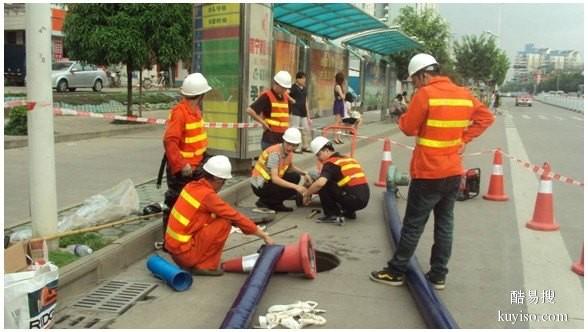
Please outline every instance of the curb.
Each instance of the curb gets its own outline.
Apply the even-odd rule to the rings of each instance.
[[[109,136],[120,135],[132,132],[138,132],[152,130],[158,127],[147,124],[146,125],[112,129],[104,131],[91,132],[72,134],[54,135],[55,143],[76,141]],[[5,136],[4,143],[4,150],[24,147],[28,146],[28,136],[21,136],[14,139],[7,139]]]
[[[110,278],[137,261],[144,258],[154,251],[153,243],[161,238],[162,232],[162,224],[160,219],[156,219],[150,224],[126,235],[91,255],[85,256],[74,262],[63,267],[60,273],[59,284],[60,296],[67,303],[79,297],[79,293],[93,287],[102,280]],[[250,188],[249,178],[219,192],[219,195],[230,204],[235,205],[240,201],[254,194]],[[302,168],[312,167],[315,163],[314,155],[303,155],[296,164]],[[358,140],[356,148],[362,147],[378,141]],[[395,127],[381,131],[378,135],[389,135],[399,129]],[[350,142],[340,145],[338,150],[350,147]]]

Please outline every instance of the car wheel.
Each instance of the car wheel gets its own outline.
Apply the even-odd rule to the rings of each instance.
[[[67,80],[63,79],[59,81],[57,85],[57,91],[60,92],[64,92],[68,89],[68,85]]]
[[[67,89],[71,92],[75,92],[76,90],[76,88],[69,88]]]
[[[93,91],[98,92],[100,92],[102,90],[103,86],[102,82],[99,78],[94,84],[93,89]]]

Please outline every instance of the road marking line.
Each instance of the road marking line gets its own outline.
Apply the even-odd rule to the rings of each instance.
[[[548,118],[546,116],[542,115],[538,115],[539,119],[544,120],[548,120]]]
[[[529,120],[527,119],[531,119],[531,117],[525,114],[522,115],[523,118]]]
[[[513,185],[513,203],[515,208],[520,240],[524,279],[524,284],[527,290],[535,290],[539,296],[545,291],[555,291],[555,304],[547,303],[527,304],[528,313],[540,314],[568,314],[568,322],[551,322],[533,321],[529,322],[529,328],[583,328],[583,288],[578,276],[569,270],[573,261],[566,248],[560,231],[550,232],[541,232],[528,229],[525,225],[533,216],[538,181],[535,175],[526,171],[513,162],[509,162]],[[509,153],[525,160],[529,160],[521,139],[516,128],[505,128]]]
[[[563,119],[563,118],[558,116],[554,116],[556,119],[562,121]]]
[[[583,119],[575,116],[572,116],[572,119],[577,120],[583,122]]]

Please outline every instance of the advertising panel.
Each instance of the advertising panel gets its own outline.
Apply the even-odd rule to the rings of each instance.
[[[335,77],[336,73],[340,71],[344,73],[347,78],[348,70],[348,54],[344,49],[331,45],[324,44],[312,41],[310,45],[310,53],[309,66],[311,75],[309,75],[309,97],[310,109],[314,116],[327,115],[332,115],[332,109],[334,101],[334,95]]]
[[[285,70],[291,73],[293,80],[298,70],[298,47],[296,43],[296,36],[280,31],[274,30],[274,49],[273,53],[274,61],[274,69],[273,73],[277,73],[278,71]]]
[[[248,25],[247,51],[248,67],[248,72],[244,74],[248,76],[247,93],[244,99],[245,101],[244,109],[249,105],[265,90],[271,88],[271,78],[272,24],[271,8],[267,5],[263,4],[248,4],[247,16],[246,21]],[[256,155],[260,152],[261,146],[261,140],[262,132],[261,128],[246,129],[246,156],[252,156]]]
[[[206,95],[203,104],[203,114],[205,122],[239,122],[240,70],[240,42],[241,24],[240,19],[241,7],[240,3],[227,3],[223,4],[195,4],[194,54],[193,63],[193,72],[201,72],[207,79],[213,90]],[[239,157],[239,136],[238,129],[207,129],[209,144],[209,149],[220,151],[228,156]]]
[[[363,93],[362,99],[364,107],[368,110],[378,109],[384,106],[386,94],[386,63],[380,60],[379,56],[371,59],[369,59],[366,64],[365,77],[365,89]]]

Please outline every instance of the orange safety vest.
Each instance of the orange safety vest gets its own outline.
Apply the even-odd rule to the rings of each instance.
[[[457,93],[453,96],[447,96],[447,91],[432,89],[428,89],[428,116],[426,122],[419,132],[416,142],[425,153],[433,155],[445,155],[457,153],[463,143],[462,137],[464,131],[470,124],[471,118],[474,108],[474,103],[472,99],[464,93],[462,94]]]
[[[169,115],[168,119],[171,119],[172,112],[182,112],[185,120],[183,131],[181,135],[183,139],[180,143],[179,147],[182,158],[195,167],[201,162],[203,155],[207,150],[208,142],[206,129],[204,127],[204,121],[201,115],[200,109],[197,109],[197,115],[194,115],[190,110],[186,103],[180,103]]]
[[[187,186],[182,191],[171,211],[169,217],[165,237],[166,247],[174,254],[179,254],[188,251],[192,246],[191,242],[193,234],[197,233],[201,229],[206,226],[209,221],[214,217],[209,213],[202,212],[200,208],[205,196],[210,193],[211,189],[204,186],[195,187],[191,187],[189,191]]]
[[[342,175],[342,180],[341,178],[336,184],[340,187],[346,186],[351,187],[367,183],[367,179],[361,166],[356,159],[340,156],[327,159],[326,163],[332,163],[340,167]]]
[[[265,121],[269,126],[271,131],[277,133],[284,133],[289,126],[289,113],[288,109],[289,105],[287,96],[285,93],[282,97],[282,100],[278,100],[272,91],[267,90],[263,93],[268,96],[271,104],[271,114],[270,118],[266,118]]]
[[[278,175],[282,178],[292,162],[293,156],[291,152],[284,158],[282,158],[283,153],[282,148],[282,143],[278,143],[269,147],[261,153],[252,171],[252,176],[262,176],[266,182],[271,180],[271,171],[267,167],[267,161],[270,153],[280,153],[280,160],[278,168]]]

